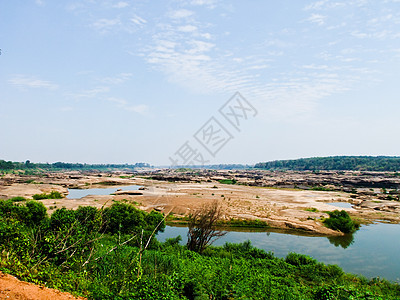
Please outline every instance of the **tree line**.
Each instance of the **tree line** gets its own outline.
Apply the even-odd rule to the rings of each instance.
[[[10,161],[0,160],[0,170],[23,170],[32,169],[55,170],[98,170],[121,169],[130,169],[134,170],[136,168],[151,167],[148,163],[122,164],[97,164],[75,163],[58,162],[52,163],[33,163],[28,160],[25,162],[14,162]]]
[[[396,172],[400,171],[400,157],[382,156],[334,156],[330,157],[324,157],[304,158],[292,160],[280,160],[256,163],[255,168],[271,170],[286,170],[307,171],[305,170],[314,171],[322,170],[359,171],[385,171]]]

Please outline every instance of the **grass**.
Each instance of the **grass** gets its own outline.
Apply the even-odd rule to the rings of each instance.
[[[92,184],[99,185],[103,185],[112,186],[119,185],[122,183],[110,181],[103,181],[101,182],[94,183]]]
[[[269,224],[267,222],[259,220],[259,219],[250,220],[244,219],[236,219],[232,218],[229,220],[220,221],[216,224],[219,226],[226,227],[237,227],[256,228],[270,228]]]
[[[229,220],[225,220],[217,222],[217,226],[219,227],[226,228],[245,228],[243,227],[250,228],[270,228],[270,227],[267,222],[259,220],[259,219],[252,220],[242,219],[236,219],[232,218]],[[166,224],[169,225],[187,225],[189,220],[190,219],[186,216],[176,216],[172,214],[170,214],[166,219]]]
[[[62,199],[63,197],[61,193],[57,191],[52,191],[48,194],[44,193],[40,194],[36,194],[31,197],[36,200],[47,199]]]
[[[209,247],[201,254],[188,250],[186,246],[180,245],[181,237],[171,238],[162,244],[153,238],[145,247],[142,242],[147,240],[162,216],[155,213],[141,213],[135,209],[124,204],[115,205],[113,210],[97,210],[93,208],[80,208],[76,211],[61,209],[48,216],[42,203],[35,201],[25,207],[8,202],[0,207],[0,270],[13,275],[21,279],[72,293],[92,299],[115,299],[119,300],[138,299],[200,299],[300,299],[304,300],[331,299],[400,299],[400,286],[377,277],[371,280],[345,273],[337,265],[325,265],[308,256],[294,253],[290,253],[284,258],[275,257],[272,253],[253,247],[249,241],[238,244],[228,243],[221,247]],[[122,220],[143,220],[136,225],[125,228],[118,224]],[[248,220],[229,220],[230,223],[248,224]],[[38,219],[37,214],[39,207],[42,214]],[[171,214],[170,219],[182,218]],[[16,216],[8,213],[10,208]],[[129,209],[130,215],[124,215]],[[252,220],[258,223],[262,221]]]
[[[9,199],[13,202],[19,202],[26,201],[27,199],[23,197],[19,196],[15,197]]]
[[[317,208],[311,207],[310,208],[306,208],[304,209],[305,211],[314,212],[319,212],[319,210]]]
[[[222,179],[218,180],[219,183],[224,184],[236,184],[237,182],[237,180],[233,179]]]
[[[311,188],[311,190],[318,191],[335,191],[335,189],[328,188],[323,186],[315,186]]]
[[[127,179],[135,177],[135,175],[122,175],[118,177],[122,179]]]

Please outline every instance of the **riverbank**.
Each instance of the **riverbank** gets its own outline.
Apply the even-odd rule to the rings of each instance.
[[[155,210],[165,213],[171,213],[175,216],[183,219],[193,211],[216,200],[220,202],[224,211],[224,218],[228,224],[230,219],[252,223],[260,222],[274,228],[299,230],[315,234],[336,236],[342,233],[326,228],[320,220],[329,216],[326,212],[338,209],[344,209],[353,217],[364,223],[370,223],[377,220],[395,223],[400,222],[399,201],[389,201],[364,193],[353,193],[337,191],[251,186],[243,184],[224,184],[221,177],[208,177],[194,176],[190,182],[173,182],[152,179],[148,176],[107,173],[83,174],[72,172],[63,173],[51,173],[44,176],[34,176],[26,177],[10,174],[0,179],[0,197],[5,199],[18,196],[30,198],[35,194],[46,193],[57,191],[66,196],[69,188],[87,189],[126,185],[137,185],[143,187],[137,192],[122,191],[114,195],[90,195],[77,199],[47,199],[39,200],[48,208],[50,213],[60,207],[75,209],[80,206],[93,206],[99,208],[110,205],[115,201],[125,201],[136,204],[139,208],[148,211]],[[335,203],[349,204],[348,208],[338,208]]]

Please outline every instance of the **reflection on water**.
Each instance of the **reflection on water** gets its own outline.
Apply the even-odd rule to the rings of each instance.
[[[284,257],[290,252],[295,252],[311,256],[318,260],[327,264],[338,264],[344,271],[363,275],[370,278],[379,276],[394,281],[400,282],[400,241],[399,237],[400,229],[400,225],[394,224],[382,224],[380,223],[361,227],[355,234],[336,237],[327,237],[303,235],[282,233],[270,230],[267,232],[243,232],[229,231],[226,235],[215,242],[214,245],[222,245],[226,242],[239,243],[248,240],[256,247],[268,251],[272,251],[277,257]],[[164,233],[160,233],[157,237],[160,241],[181,235],[183,245],[187,240],[187,227],[173,227],[167,226]]]
[[[115,186],[108,188],[100,188],[80,189],[68,189],[69,193],[67,196],[68,199],[79,199],[86,196],[91,195],[109,195],[115,192],[120,189],[123,190],[137,190],[141,186],[135,185],[130,185],[128,186]]]
[[[354,235],[352,234],[347,234],[343,236],[337,236],[327,237],[330,243],[336,246],[336,247],[340,247],[339,246],[345,249],[347,248],[354,243]]]

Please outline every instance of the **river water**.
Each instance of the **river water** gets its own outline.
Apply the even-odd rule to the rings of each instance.
[[[342,237],[327,237],[300,235],[293,232],[289,233],[277,232],[273,230],[265,232],[247,232],[229,231],[226,235],[215,242],[214,245],[222,245],[226,242],[238,243],[250,240],[253,246],[272,252],[279,257],[284,257],[290,252],[294,252],[308,255],[318,260],[327,264],[336,264],[347,272],[362,275],[368,278],[378,277],[382,277],[392,281],[400,282],[400,225],[377,223],[378,224],[365,225],[353,235]],[[164,232],[157,235],[158,240],[163,241],[167,238],[175,237],[181,235],[183,240],[182,243],[186,243],[187,239],[187,227],[175,227],[167,226]]]
[[[68,189],[69,193],[67,196],[67,199],[79,199],[86,196],[91,195],[109,195],[115,192],[120,189],[123,190],[137,190],[141,186],[135,185],[129,185],[127,186],[115,186],[107,188],[100,188],[80,189]]]
[[[290,252],[305,254],[327,264],[338,264],[344,271],[365,276],[369,278],[382,277],[392,281],[400,282],[400,225],[392,224],[377,223],[369,225],[364,225],[355,234],[342,237],[326,237],[305,235],[298,232],[288,231],[271,230],[260,232],[229,231],[225,236],[216,241],[213,245],[222,245],[226,242],[239,243],[250,240],[255,247],[270,251],[279,257],[284,257]],[[106,188],[76,189],[69,189],[68,199],[78,199],[88,195],[110,195],[119,189],[126,190],[136,190],[141,186],[132,185],[128,186],[117,186]],[[167,226],[164,232],[156,235],[160,241],[181,235],[183,240],[182,244],[186,243],[187,227],[175,227]],[[330,203],[335,206],[347,208],[351,207],[351,203]]]

